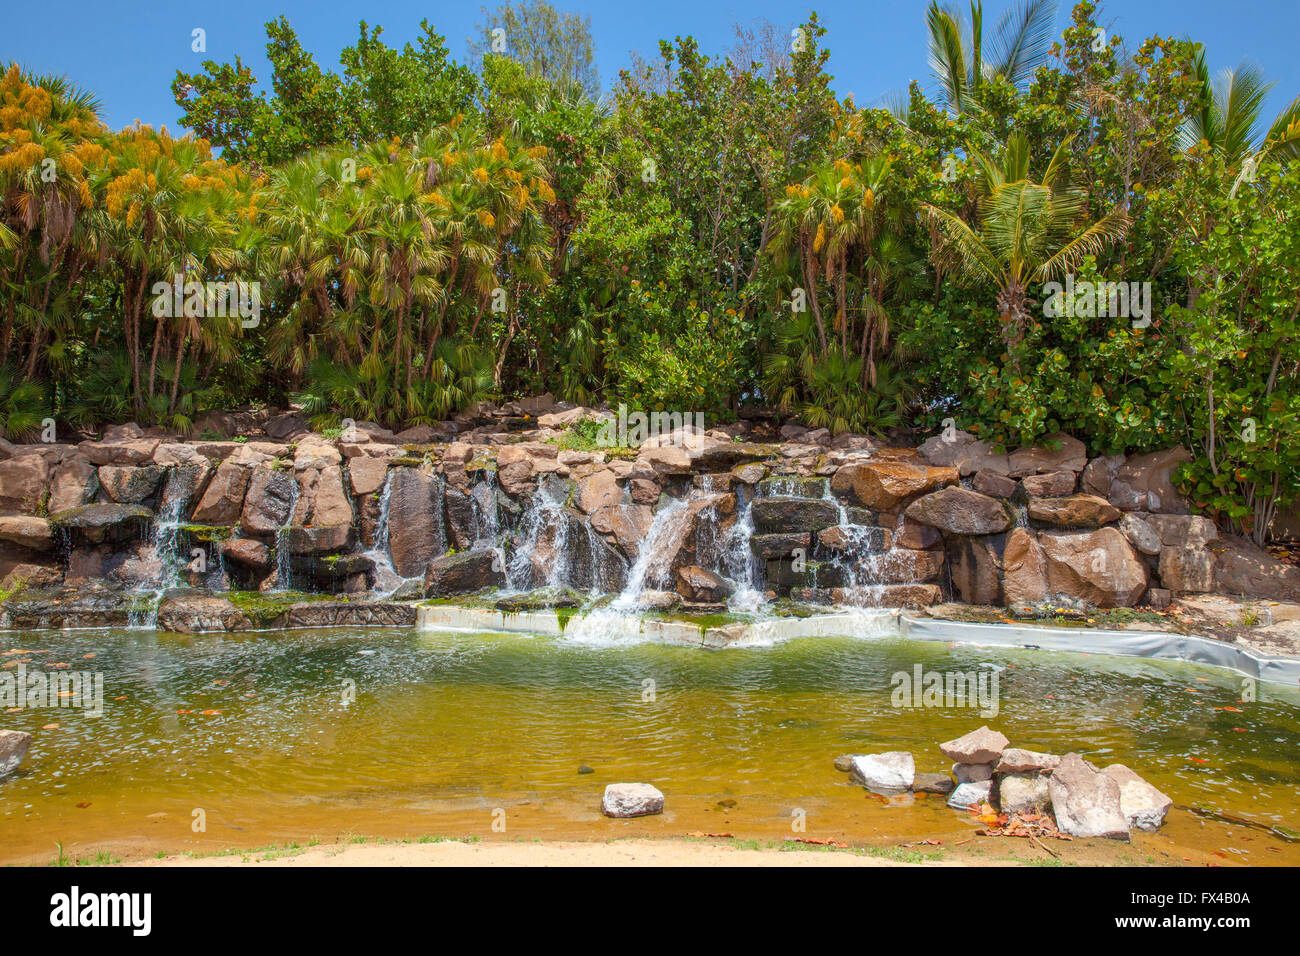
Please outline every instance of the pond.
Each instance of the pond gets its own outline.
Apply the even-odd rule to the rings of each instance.
[[[6,633],[0,637],[0,666],[54,672],[91,671],[104,677],[102,715],[75,708],[0,709],[0,726],[36,736],[21,770],[0,782],[0,862],[49,862],[61,843],[70,857],[104,850],[128,859],[161,852],[208,852],[351,835],[411,839],[433,834],[491,839],[602,839],[706,833],[772,841],[797,837],[879,847],[932,838],[949,845],[969,838],[978,824],[937,797],[886,799],[854,786],[831,763],[838,754],[910,750],[922,772],[949,769],[937,745],[988,722],[1019,746],[1058,753],[1077,750],[1099,765],[1124,762],[1172,797],[1176,806],[1158,834],[1136,834],[1117,861],[1300,864],[1300,699],[1264,684],[1258,701],[1242,702],[1240,675],[1197,665],[902,640],[822,637],[718,651],[619,641],[388,629],[333,629],[187,637],[139,630]],[[997,716],[981,716],[978,707],[894,707],[899,675],[912,676],[920,672],[962,672],[997,680]],[[621,822],[600,816],[600,796],[607,782],[652,782],[667,795],[664,815]]]

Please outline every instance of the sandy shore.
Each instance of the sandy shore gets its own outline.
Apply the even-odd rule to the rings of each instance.
[[[172,867],[180,866],[365,867],[426,866],[589,866],[593,867],[628,866],[891,867],[960,865],[941,861],[914,864],[846,851],[788,851],[775,848],[753,849],[681,840],[639,840],[611,842],[494,842],[472,843],[452,841],[418,844],[332,844],[292,850],[200,857],[175,856],[138,862],[129,865]]]

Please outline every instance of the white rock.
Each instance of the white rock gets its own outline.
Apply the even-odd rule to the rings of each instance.
[[[1048,808],[1051,803],[1047,776],[1036,772],[1020,774],[1009,774],[1001,778],[999,785],[1000,808],[1003,813],[1011,814]]]
[[[1055,768],[1060,762],[1060,758],[1055,755],[1016,748],[1007,748],[1003,753],[996,767],[996,773],[1026,773],[1032,771],[1049,771]]]
[[[963,783],[956,787],[948,798],[947,805],[952,808],[963,810],[989,801],[991,792],[992,781],[986,781]]]
[[[909,790],[913,784],[915,777],[915,765],[912,755],[907,752],[888,752],[880,754],[853,756],[851,763],[851,776],[854,781],[871,790]]]
[[[0,730],[0,777],[3,777],[17,769],[27,751],[33,737],[29,733],[18,731]]]
[[[971,783],[991,780],[995,767],[995,763],[983,763],[973,764],[955,763],[952,767],[952,774],[958,783]]]
[[[941,751],[949,758],[960,763],[975,764],[996,762],[1005,748],[1009,745],[1009,741],[1001,732],[992,731],[987,726],[983,726],[957,739],[940,744]]]
[[[1120,805],[1120,788],[1114,778],[1095,769],[1075,753],[1064,755],[1049,779],[1049,792],[1058,829],[1067,835],[1082,837],[1099,837],[1128,840],[1128,825]]]
[[[637,817],[662,813],[664,805],[664,795],[652,785],[641,783],[616,783],[607,786],[602,801],[602,812],[607,816],[619,818]]]
[[[1169,810],[1172,806],[1172,799],[1150,784],[1124,764],[1112,764],[1102,771],[1119,785],[1121,810],[1130,828],[1153,831],[1162,825]]]

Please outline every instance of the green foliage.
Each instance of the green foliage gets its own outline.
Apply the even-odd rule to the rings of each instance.
[[[0,365],[0,437],[15,439],[30,437],[40,430],[41,423],[50,413],[45,390],[39,383],[23,380],[7,365]]]
[[[713,319],[707,312],[695,312],[682,323],[671,323],[664,314],[664,328],[681,327],[676,334],[646,331],[636,336],[612,361],[620,399],[633,409],[693,414],[698,412],[716,414],[724,410],[738,375],[738,362],[727,333],[727,323]],[[646,303],[648,308],[654,309],[653,301]],[[634,302],[642,297],[633,295]]]

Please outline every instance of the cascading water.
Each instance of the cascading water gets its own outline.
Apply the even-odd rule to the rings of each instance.
[[[569,537],[569,522],[566,516],[563,497],[551,484],[542,481],[522,516],[516,533],[514,550],[505,566],[507,589],[519,592],[537,586],[560,586],[568,583],[570,558]]]
[[[680,534],[682,523],[690,517],[688,499],[674,499],[662,508],[654,517],[650,527],[639,546],[636,560],[629,571],[627,583],[621,593],[609,606],[614,609],[626,610],[638,607],[640,594],[646,587],[647,581],[654,586],[663,586],[666,569],[659,567],[663,562],[663,549],[666,542]]]
[[[159,563],[160,570],[156,585],[139,593],[140,601],[128,611],[128,627],[150,629],[156,626],[158,610],[165,592],[181,583],[181,569],[187,565],[179,551],[181,517],[186,511],[189,495],[180,489],[181,480],[177,478],[177,473],[172,473],[164,490],[159,510],[148,531],[147,546]]]
[[[291,475],[289,505],[286,519],[276,533],[276,559],[277,563],[275,591],[286,591],[291,589],[292,575],[292,557],[289,539],[299,498],[299,486],[296,477]]]
[[[380,597],[386,597],[392,594],[407,580],[397,573],[392,562],[389,546],[389,529],[392,471],[386,475],[378,501],[379,514],[376,521],[371,548],[363,554],[374,561],[374,590]]]

